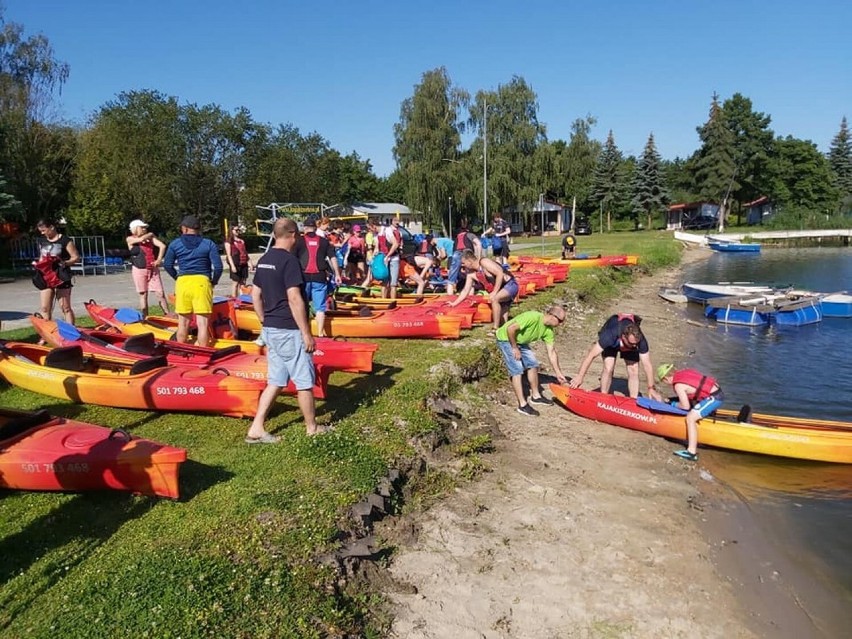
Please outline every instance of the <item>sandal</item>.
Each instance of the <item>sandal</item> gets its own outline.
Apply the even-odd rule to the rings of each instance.
[[[696,462],[698,459],[698,455],[694,453],[689,452],[688,450],[684,449],[685,450],[675,451],[673,454],[684,459],[688,461]]]
[[[280,439],[278,436],[273,435],[269,433],[267,433],[262,436],[256,438],[250,437],[246,437],[244,441],[247,444],[253,445],[254,444],[275,444],[279,443]]]

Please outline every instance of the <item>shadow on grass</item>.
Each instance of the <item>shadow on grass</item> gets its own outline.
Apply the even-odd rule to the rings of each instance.
[[[396,382],[396,378],[402,369],[398,367],[375,364],[373,372],[352,377],[348,382],[342,385],[332,383],[331,387],[338,389],[344,392],[331,392],[326,400],[323,412],[330,415],[332,421],[339,421],[351,415],[357,411],[363,402],[371,396],[380,394],[392,387]]]
[[[235,474],[219,466],[210,466],[192,460],[188,460],[181,465],[180,478],[181,496],[179,502],[185,502],[189,501],[215,485],[230,480]]]

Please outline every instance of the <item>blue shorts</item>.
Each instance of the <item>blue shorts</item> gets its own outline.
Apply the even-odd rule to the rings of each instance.
[[[723,394],[719,392],[704,399],[696,403],[691,410],[698,412],[701,418],[706,417],[723,405]]]
[[[449,261],[448,274],[447,281],[453,284],[458,284],[458,281],[461,268],[461,251],[455,251],[452,255]]]
[[[509,299],[504,303],[509,304],[517,297],[519,290],[519,286],[517,281],[514,277],[511,280],[505,283],[501,289],[501,291],[505,290],[509,294]]]
[[[521,354],[521,360],[516,360],[513,355],[510,341],[497,340],[497,344],[502,354],[506,366],[509,372],[510,377],[521,375],[525,370],[533,368],[539,368],[539,363],[531,349],[526,345],[519,345],[519,349]]]
[[[315,370],[313,360],[310,354],[305,351],[303,339],[299,330],[281,329],[264,327],[260,335],[266,344],[268,377],[267,384],[282,387],[286,387],[291,378],[297,390],[311,390],[315,382]]]
[[[398,286],[400,270],[400,258],[397,256],[393,256],[390,260],[388,264],[390,287],[394,287]]]
[[[328,286],[326,282],[304,282],[304,288],[305,294],[308,300],[311,304],[315,313],[324,313],[327,308]]]

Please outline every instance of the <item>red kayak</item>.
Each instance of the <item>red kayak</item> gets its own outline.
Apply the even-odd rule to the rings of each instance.
[[[45,411],[32,413],[0,409],[0,487],[24,490],[51,491],[80,491],[110,489],[171,498],[179,498],[178,476],[180,464],[187,460],[186,450],[135,437],[120,429],[115,430],[83,422],[48,415]]]
[[[110,327],[126,335],[137,335],[145,333],[152,333],[155,339],[174,344],[177,327],[177,320],[171,318],[150,316],[143,318],[138,310],[125,308],[117,309],[98,305],[93,299],[85,303],[85,307],[90,316],[97,324]],[[379,346],[375,343],[325,338],[315,338],[317,350],[314,354],[314,363],[322,365],[331,371],[336,370],[350,372],[371,372],[374,355]],[[226,348],[236,346],[246,353],[260,355],[264,353],[264,348],[253,341],[216,338],[214,343],[217,348]]]
[[[124,334],[78,328],[61,320],[48,320],[32,315],[31,321],[36,330],[45,341],[56,347],[80,346],[86,355],[117,355],[137,360],[164,355],[170,365],[211,371],[220,370],[237,377],[262,380],[267,380],[267,362],[265,356],[244,353],[236,346],[220,349],[185,344],[169,341],[156,340],[151,332],[128,337]],[[316,377],[313,393],[315,397],[323,399],[327,396],[328,379],[332,369],[316,363]],[[292,382],[282,391],[288,394],[297,394]]]

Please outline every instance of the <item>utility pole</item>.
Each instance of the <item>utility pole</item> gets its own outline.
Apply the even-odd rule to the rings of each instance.
[[[448,218],[447,237],[452,237],[452,196],[448,196]]]
[[[483,103],[483,228],[486,228],[488,224],[488,205],[487,182],[487,98],[483,98]]]

